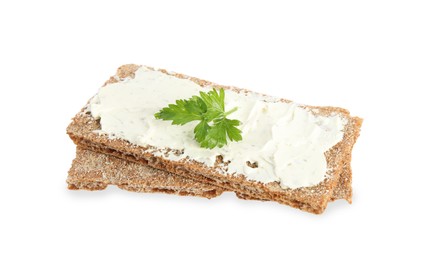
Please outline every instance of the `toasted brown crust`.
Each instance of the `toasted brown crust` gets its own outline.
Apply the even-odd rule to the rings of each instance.
[[[95,119],[84,109],[74,117],[72,123],[67,127],[67,132],[77,145],[96,151],[157,168],[205,183],[218,186],[254,198],[265,200],[271,200],[317,214],[323,212],[334,193],[334,189],[337,187],[339,197],[351,201],[351,191],[337,186],[344,167],[349,174],[345,176],[346,184],[351,183],[350,164],[351,150],[359,135],[362,119],[350,116],[348,111],[340,108],[328,107],[317,107],[305,106],[318,114],[326,116],[336,114],[346,118],[348,122],[345,127],[343,140],[337,144],[325,153],[329,170],[327,178],[317,186],[294,189],[284,189],[276,182],[265,184],[259,182],[249,181],[242,175],[226,175],[219,173],[216,169],[208,167],[201,163],[194,161],[171,161],[165,158],[153,155],[150,151],[151,147],[138,146],[121,139],[111,139],[93,131],[100,129],[99,120]],[[187,78],[202,86],[211,86],[217,88],[231,89],[237,91],[245,91],[238,88],[223,86],[181,74],[169,73],[163,69],[159,71],[181,78]],[[133,77],[139,66],[135,65],[124,65],[118,69],[118,74],[106,83],[116,82],[118,78]],[[291,102],[282,98],[281,102]]]
[[[104,189],[109,185],[116,185],[120,188],[131,191],[140,192],[159,192],[171,194],[196,196],[212,198],[220,195],[224,190],[218,187],[201,183],[159,170],[139,164],[130,162],[111,156],[87,150],[77,147],[76,156],[73,162],[67,178],[68,188],[74,190],[78,189],[93,190],[100,190]]]

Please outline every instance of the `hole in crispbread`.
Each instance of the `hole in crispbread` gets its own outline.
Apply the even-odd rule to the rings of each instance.
[[[222,155],[218,155],[217,157],[216,155],[216,163],[219,164],[223,163],[223,156]]]
[[[258,168],[258,162],[252,162],[248,161],[246,162],[247,166],[249,166],[251,168]]]

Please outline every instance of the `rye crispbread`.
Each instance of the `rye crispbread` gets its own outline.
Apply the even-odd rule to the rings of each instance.
[[[344,177],[347,182],[351,182],[350,166],[351,150],[359,135],[362,119],[355,117],[351,117],[348,111],[342,108],[305,106],[306,109],[311,109],[314,113],[325,116],[337,114],[346,119],[347,123],[345,127],[343,140],[337,144],[325,153],[328,167],[328,177],[322,182],[316,186],[294,189],[284,189],[276,182],[265,184],[254,181],[249,181],[242,175],[228,175],[220,173],[217,169],[192,160],[176,161],[171,161],[163,157],[157,156],[150,152],[150,148],[154,151],[155,147],[145,146],[138,146],[121,139],[112,139],[95,131],[100,129],[99,121],[92,117],[85,108],[73,118],[72,122],[68,127],[67,132],[76,144],[85,148],[157,168],[205,183],[221,187],[228,190],[232,190],[247,198],[253,198],[263,200],[271,200],[317,214],[323,212],[328,202],[333,199],[334,189],[341,189],[340,196],[351,202],[351,191],[342,189],[338,185],[344,167],[348,175]],[[106,84],[114,82],[127,77],[134,77],[134,73],[141,66],[135,65],[124,65],[118,69],[117,75],[109,79]],[[211,86],[215,88],[223,88],[241,91],[239,88],[223,86],[206,81],[176,73],[169,73],[163,69],[159,71],[176,77],[188,79],[202,86]],[[291,102],[282,98],[280,102]]]
[[[67,181],[69,190],[103,190],[109,185],[114,185],[124,190],[139,192],[159,192],[171,194],[197,196],[211,198],[218,196],[224,191],[221,187],[205,184],[173,174],[144,165],[120,159],[116,157],[88,150],[84,148],[77,147],[76,152],[76,156],[69,171]],[[349,182],[345,181],[341,175],[340,180],[344,181],[338,183],[331,200],[344,199],[346,194],[351,192],[351,187]],[[242,199],[255,200],[260,200],[243,194],[237,193],[237,196]],[[344,171],[342,175],[348,175]]]
[[[221,188],[187,179],[175,174],[171,174],[167,172],[127,161],[111,156],[87,150],[77,147],[76,152],[76,156],[69,171],[67,181],[69,189],[75,190],[79,189],[90,190],[103,190],[109,185],[115,185],[122,189],[131,191],[151,193],[156,192],[180,195],[183,196],[196,196],[209,198],[209,199],[220,195],[224,190]]]

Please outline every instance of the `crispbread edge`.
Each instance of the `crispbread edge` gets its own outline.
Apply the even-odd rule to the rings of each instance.
[[[126,190],[137,192],[161,192],[171,194],[194,196],[213,198],[220,195],[224,190],[219,187],[202,183],[160,170],[157,170],[148,166],[120,159],[113,156],[88,150],[77,146],[76,153],[76,158],[74,159],[67,178],[68,188],[72,190],[103,190],[109,185],[114,185]],[[344,199],[346,194],[350,194],[351,190],[350,183],[343,177],[351,173],[343,171],[337,186],[334,190],[331,200]],[[263,200],[263,199],[251,197],[247,195],[237,192],[236,194],[239,198],[249,200]]]
[[[180,195],[181,196],[195,196],[209,198],[213,198],[219,196],[224,190],[219,187],[207,184],[200,183],[193,180],[184,178],[180,176],[139,164],[127,161],[108,155],[103,154],[77,147],[76,152],[76,156],[68,173],[67,183],[69,189],[74,190],[80,189],[89,190],[103,190],[109,185],[115,185],[122,189],[138,192],[154,193],[155,192]]]

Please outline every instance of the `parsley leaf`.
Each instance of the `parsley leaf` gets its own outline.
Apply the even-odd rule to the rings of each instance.
[[[218,90],[214,89],[206,93],[204,92],[199,92],[200,96],[194,96],[187,100],[178,100],[174,104],[170,104],[166,107],[162,108],[159,112],[155,114],[155,119],[171,120],[173,125],[182,125],[194,121],[200,121],[194,129],[194,137],[197,142],[199,142],[201,147],[212,149],[216,147],[222,147],[227,144],[227,136],[230,141],[242,141],[241,130],[237,128],[241,123],[240,121],[226,118],[225,117],[237,110],[237,107],[225,113],[225,105],[224,101],[225,97],[224,89]]]
[[[241,131],[236,127],[240,125],[240,120],[234,120],[224,118],[226,117],[214,120],[214,126],[209,129],[208,134],[204,140],[204,141],[200,142],[201,147],[205,147],[211,149],[217,146],[222,147],[227,144],[227,135],[231,141],[237,141],[242,140]]]
[[[159,119],[168,120],[173,120],[172,124],[177,125],[183,125],[192,121],[201,120],[203,112],[206,112],[206,105],[196,95],[194,97],[188,100],[177,100],[175,104],[171,104],[161,110],[155,114],[155,118]]]
[[[195,139],[200,143],[201,143],[205,140],[209,130],[211,128],[207,122],[205,121],[201,121],[194,129]]]

